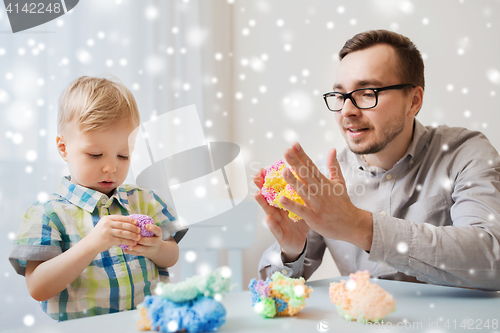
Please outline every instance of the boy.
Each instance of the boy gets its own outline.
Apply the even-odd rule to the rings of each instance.
[[[179,252],[177,244],[169,235],[175,232],[173,211],[152,191],[128,185],[122,185],[130,167],[130,156],[129,135],[141,124],[138,109],[132,93],[121,84],[105,79],[82,76],[70,84],[62,94],[59,107],[57,145],[58,152],[68,165],[71,177],[63,177],[57,193],[51,195],[47,202],[38,202],[27,209],[20,231],[9,259],[18,273],[25,276],[28,289],[32,297],[41,302],[43,310],[55,320],[64,320],[134,309],[155,287],[158,282],[168,282],[168,268],[177,262]],[[151,216],[157,225],[149,225],[148,230],[154,233],[154,237],[142,238],[134,219],[126,215],[142,214]],[[129,245],[130,250],[120,250],[120,245]]]

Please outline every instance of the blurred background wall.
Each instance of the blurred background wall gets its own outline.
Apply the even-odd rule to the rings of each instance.
[[[243,151],[250,189],[249,202],[255,189],[250,182],[252,174],[282,157],[283,151],[297,140],[314,160],[324,157],[331,147],[343,148],[345,143],[322,99],[322,94],[331,90],[338,64],[337,53],[347,39],[359,32],[371,29],[389,29],[410,37],[423,54],[426,68],[426,89],[423,107],[417,118],[425,125],[461,126],[484,132],[498,151],[500,144],[500,132],[495,128],[500,119],[500,0],[357,0],[353,1],[301,0],[157,0],[85,0],[61,18],[24,32],[12,34],[4,7],[0,6],[0,208],[2,212],[0,240],[0,329],[42,324],[50,321],[28,295],[23,278],[15,274],[7,259],[23,213],[29,205],[56,190],[61,177],[69,172],[55,150],[57,100],[64,87],[80,75],[116,76],[135,94],[143,121],[186,105],[196,105],[208,141],[227,141],[237,143]],[[253,246],[243,251],[244,288],[257,274],[257,266],[261,253],[274,242],[260,211],[255,223],[256,240]],[[311,279],[332,277],[339,275],[330,255],[326,254],[324,263]],[[220,251],[221,264],[225,261],[225,253]],[[178,267],[172,269],[174,282]],[[130,174],[127,182],[135,181]]]

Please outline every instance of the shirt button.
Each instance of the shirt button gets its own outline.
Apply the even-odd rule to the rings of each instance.
[[[391,180],[392,179],[392,175],[391,174],[387,174],[386,177],[387,180]]]
[[[122,271],[123,272],[121,272],[117,275],[122,278],[125,277],[126,273]]]
[[[387,214],[385,211],[381,211],[380,213],[381,215],[386,216]]]
[[[101,200],[101,204],[105,205],[107,201],[105,198],[102,198]]]
[[[287,275],[288,274],[288,270],[284,269],[281,271],[283,275]]]

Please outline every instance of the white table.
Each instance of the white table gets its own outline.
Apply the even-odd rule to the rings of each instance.
[[[329,282],[347,279],[343,277],[306,283],[314,288],[305,308],[294,317],[278,317],[266,320],[252,310],[250,292],[229,293],[222,302],[227,310],[226,322],[218,332],[368,332],[424,332],[433,333],[477,330],[481,328],[480,332],[500,332],[500,293],[413,283],[383,280],[374,281],[393,295],[396,301],[396,311],[384,319],[384,325],[366,325],[346,321],[338,315],[328,296]],[[112,333],[137,332],[135,324],[139,317],[137,310],[115,314],[98,316],[74,320],[42,326],[9,331],[9,332],[42,333],[95,333],[106,332]]]

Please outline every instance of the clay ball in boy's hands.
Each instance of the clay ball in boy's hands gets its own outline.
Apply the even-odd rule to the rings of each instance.
[[[137,222],[136,226],[140,227],[141,231],[140,230],[140,235],[143,237],[152,237],[156,234],[146,229],[146,225],[151,224],[155,224],[153,219],[150,217],[146,215],[138,214],[131,214],[133,215],[129,215],[129,217],[134,218]],[[129,250],[129,246],[127,245],[118,245],[121,249]]]

